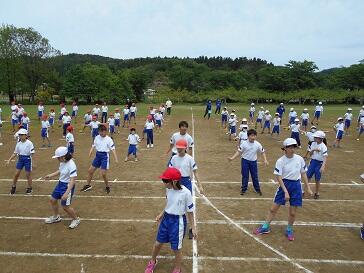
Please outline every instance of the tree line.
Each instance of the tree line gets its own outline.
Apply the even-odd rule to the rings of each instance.
[[[164,99],[169,96],[181,101],[202,101],[208,98],[223,97],[231,101],[260,100],[296,100],[300,102],[316,99],[321,95],[332,101],[358,101],[364,99],[364,60],[350,66],[319,71],[315,63],[311,61],[289,61],[285,66],[276,66],[262,59],[241,57],[237,58],[203,56],[196,58],[162,57],[126,59],[117,59],[93,55],[70,54],[64,55],[50,44],[49,40],[32,28],[18,28],[12,25],[1,25],[0,30],[0,92],[7,95],[9,100],[28,100],[33,103],[38,100],[48,101],[56,98],[60,100],[73,99],[88,102],[101,100],[113,103],[119,103],[128,97],[140,101],[144,100],[144,91],[149,87],[157,90],[157,99]]]

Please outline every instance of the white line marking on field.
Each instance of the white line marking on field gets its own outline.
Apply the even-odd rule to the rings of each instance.
[[[356,185],[360,185],[358,183],[352,180],[351,181],[352,183]]]
[[[295,259],[287,260],[283,258],[255,257],[227,257],[215,256],[217,257],[209,256],[200,256],[199,259],[202,260],[225,261],[240,261],[263,262],[285,262],[320,263],[339,264],[360,265],[364,265],[364,261],[360,260],[339,260],[321,259]],[[62,258],[66,257],[73,258],[85,258],[108,259],[134,259],[149,260],[151,256],[141,255],[119,255],[121,254],[114,255],[92,254],[59,253],[32,252],[16,252],[0,251],[0,256],[35,257],[58,257]],[[176,258],[173,256],[158,256],[159,259],[164,259],[173,260]],[[189,260],[194,258],[189,256],[184,256],[184,259]]]
[[[198,273],[199,269],[198,264],[198,253],[197,240],[193,239],[192,246],[193,257],[192,268],[192,273]],[[195,206],[194,213],[194,221],[196,224],[197,226],[197,219],[196,221],[197,215],[196,217],[197,211],[197,206],[195,190],[197,190],[195,179],[194,174],[192,178],[193,188],[192,192],[193,202]],[[192,131],[192,137],[194,141],[194,145],[192,147],[192,157],[195,158],[195,150],[196,142],[194,132],[194,118],[193,109],[191,106]]]
[[[84,267],[82,262],[81,264],[81,269],[80,273],[85,273]]]
[[[114,179],[113,182],[114,183],[118,180],[116,179]]]
[[[354,151],[348,150],[347,150],[343,152],[350,153],[354,153]]]
[[[41,181],[42,179],[42,177],[39,177],[39,178],[34,181]]]

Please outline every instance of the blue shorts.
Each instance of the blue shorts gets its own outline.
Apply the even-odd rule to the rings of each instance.
[[[160,243],[170,243],[172,250],[178,250],[182,248],[182,243],[185,235],[187,224],[186,215],[172,215],[165,212],[164,211],[164,215],[158,229],[157,238],[156,240]]]
[[[161,120],[156,120],[156,125],[160,127],[162,126]]]
[[[222,115],[222,119],[221,117],[222,122],[227,122],[227,115]]]
[[[134,117],[135,119],[135,112],[130,112],[130,117]]]
[[[109,133],[115,133],[115,126],[114,125],[110,125],[109,128]]]
[[[280,132],[280,126],[278,125],[277,125],[273,126],[273,128],[272,133],[276,133],[279,134]]]
[[[19,115],[18,119],[18,123],[22,123],[21,122],[23,115]]]
[[[61,114],[58,119],[59,121],[62,120],[63,116],[62,114]]]
[[[68,143],[68,153],[73,154],[74,152],[74,143],[70,142],[72,143]]]
[[[115,119],[115,126],[120,126],[120,119]]]
[[[345,127],[348,128],[349,128],[351,124],[351,120],[347,119],[345,119]]]
[[[302,126],[307,126],[308,124],[308,119],[303,119],[302,122]]]
[[[42,128],[41,131],[41,137],[44,138],[48,137],[48,128]]]
[[[290,117],[290,121],[289,122],[290,124],[294,124],[295,122],[296,117]]]
[[[19,123],[18,119],[14,119],[16,120],[12,119],[12,125],[17,125]]]
[[[315,111],[314,117],[315,116],[316,118],[320,118],[321,112],[322,111]]]
[[[254,117],[254,112],[249,112],[249,117],[252,118]]]
[[[191,193],[192,195],[192,184],[191,179],[188,175],[188,177],[181,177],[181,181],[180,179],[181,185],[182,185],[186,187]]]
[[[364,127],[360,127],[359,132],[359,134],[362,134],[364,131]]]
[[[32,170],[32,160],[31,156],[29,156],[19,155],[18,160],[16,164],[16,169],[21,170],[24,168],[26,172],[31,172]]]
[[[63,195],[67,190],[68,187],[68,183],[66,183],[59,181],[51,195],[53,199],[57,200],[61,199]],[[61,203],[62,206],[67,206],[71,205],[72,198],[74,194],[75,186],[74,186],[70,192],[66,200],[62,200]]]
[[[74,117],[77,115],[77,111],[72,111],[72,112],[71,116]]]
[[[89,121],[85,121],[84,125],[85,123],[85,125],[89,125],[91,121],[90,119]]]
[[[38,117],[42,117],[43,115],[43,111],[38,111]]]
[[[124,115],[124,121],[130,120],[129,119],[129,115]]]
[[[54,125],[54,118],[49,118],[49,120],[48,120],[50,125]]]
[[[235,134],[236,132],[236,126],[230,126],[229,132],[231,133],[229,134]]]
[[[24,122],[22,125],[24,129],[28,130],[29,127],[28,124],[24,124]]]
[[[92,138],[95,138],[98,134],[99,136],[99,132],[98,128],[92,128]]]
[[[256,122],[259,123],[263,122],[262,121],[262,119],[261,118],[257,118]]]
[[[318,182],[319,182],[321,178],[321,174],[320,169],[323,163],[322,161],[317,161],[319,160],[312,159],[310,162],[307,172],[307,176],[310,180],[315,174],[315,181]]]
[[[96,152],[96,155],[92,163],[92,166],[96,168],[102,168],[100,169],[108,170],[109,168],[109,153],[105,152]]]
[[[340,130],[338,130],[336,134],[336,139],[341,140],[343,138],[343,134],[344,132]]]
[[[129,144],[128,151],[128,155],[133,154],[135,156],[136,156],[137,150],[137,145]]]
[[[299,180],[296,181],[294,180],[283,179],[284,184],[289,194],[290,198],[289,200],[290,206],[302,207],[302,190],[301,181]],[[274,200],[274,203],[280,205],[285,205],[286,201],[285,199],[285,195],[283,189],[279,187],[276,192]]]
[[[270,121],[265,121],[264,124],[264,128],[270,128],[271,126]]]

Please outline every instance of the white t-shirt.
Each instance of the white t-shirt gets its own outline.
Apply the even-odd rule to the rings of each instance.
[[[254,114],[255,110],[255,107],[250,107],[250,108],[249,112],[253,112]]]
[[[299,133],[300,131],[300,124],[296,124],[294,123],[289,126],[292,132],[294,132]]]
[[[239,129],[239,130],[243,130],[243,127],[246,126],[247,128],[246,130],[250,129],[249,128],[250,127],[246,124],[240,124]]]
[[[263,118],[265,114],[264,110],[262,110],[258,112],[258,117],[256,118],[260,119],[264,119]]]
[[[49,112],[49,118],[53,118],[54,120],[56,113],[54,112]]]
[[[18,106],[16,105],[12,105],[11,107],[11,111],[14,112],[18,109]]]
[[[163,120],[163,115],[160,113],[156,113],[154,117],[156,121],[157,120]]]
[[[328,156],[328,152],[327,147],[323,142],[319,144],[317,142],[313,142],[308,148],[307,150],[310,152],[313,150],[318,149],[321,151],[314,151],[311,157],[311,159],[314,159],[320,161],[324,161],[324,157],[326,157]]]
[[[244,130],[240,132],[239,133],[238,137],[240,141],[246,141],[248,139],[247,132],[248,131],[244,131]]]
[[[265,118],[265,120],[268,121],[270,121],[272,117],[269,113],[268,116],[266,113]]]
[[[169,167],[173,167],[178,169],[181,173],[182,177],[192,177],[192,172],[195,170],[197,170],[197,166],[193,158],[193,157],[188,154],[186,154],[182,157],[177,154],[172,157],[169,163]]]
[[[131,113],[135,113],[137,111],[137,107],[133,106],[131,106],[129,110],[130,110]]]
[[[17,120],[18,119],[18,115],[17,112],[12,112],[11,117],[12,115],[12,120]]]
[[[72,117],[68,115],[69,116],[65,116],[65,114],[62,118],[62,123],[65,124],[70,124],[72,120]]]
[[[117,111],[114,115],[114,118],[118,120],[120,120],[121,114],[118,112]]]
[[[221,115],[226,116],[230,115],[229,114],[227,110],[222,110]]]
[[[42,105],[38,105],[38,112],[43,112],[44,110],[44,106]]]
[[[172,107],[172,101],[168,100],[167,102],[166,100],[166,107],[168,108]]]
[[[140,143],[140,137],[136,134],[129,134],[128,137],[128,139],[127,139],[130,145],[137,145],[138,143],[139,141]]]
[[[115,119],[113,118],[108,118],[108,124],[111,126],[115,126]]]
[[[19,107],[18,109],[18,113],[19,117],[21,114],[22,116],[24,112],[24,108],[23,107]]]
[[[156,111],[156,109],[151,109],[150,112],[151,115],[155,115]]]
[[[284,155],[277,160],[274,171],[274,174],[282,177],[282,179],[287,179],[296,181],[300,179],[301,179],[301,173],[307,172],[307,168],[304,159],[300,156],[296,154],[294,154],[292,158],[289,158]]]
[[[321,105],[317,105],[315,108],[315,112],[323,112],[323,106]]]
[[[314,132],[308,131],[310,132],[305,132],[305,134],[310,142],[313,142],[314,140],[314,136],[313,138]]]
[[[364,126],[364,116],[363,117],[362,116],[360,120],[360,124],[363,128]]]
[[[93,114],[98,115],[100,111],[100,108],[96,107],[94,107],[93,110]]]
[[[228,122],[229,126],[236,126],[237,121],[235,117],[233,118],[229,118]]]
[[[123,111],[124,116],[129,114],[130,110],[128,108],[124,108]]]
[[[69,183],[71,179],[71,177],[77,177],[77,168],[75,163],[72,158],[71,160],[70,160],[66,162],[61,162],[59,168],[60,174],[59,181],[63,182],[64,183]]]
[[[108,106],[101,106],[102,112],[107,113],[108,111]]]
[[[173,144],[172,152],[175,153],[177,153],[177,149],[175,147],[177,141],[181,139],[183,139],[187,141],[187,145],[190,149],[191,148],[194,146],[194,141],[192,137],[187,133],[183,135],[180,134],[180,132],[177,132],[172,135],[170,140],[170,144]]]
[[[145,127],[148,131],[149,130],[154,128],[154,124],[151,120],[151,122],[147,121],[145,125]]]
[[[17,142],[14,153],[19,154],[17,155],[29,156],[35,152],[33,143],[29,140],[27,138],[27,140],[23,142],[21,141]]]
[[[23,116],[21,121],[23,124],[27,124],[30,123],[30,118],[28,116],[26,117]]]
[[[344,123],[337,123],[335,126],[336,130],[339,131],[344,131],[344,125],[345,127]]]
[[[264,149],[261,144],[257,141],[252,142],[248,141],[243,141],[238,149],[241,153],[241,157],[244,159],[251,161],[256,161],[257,159],[257,154],[259,153],[263,153],[264,151]]]
[[[65,139],[67,143],[74,143],[74,137],[72,133],[68,132]]]
[[[72,108],[74,112],[77,112],[78,110],[78,106],[76,105],[75,104]]]
[[[47,128],[47,130],[50,126],[50,124],[48,120],[44,121],[43,119],[41,122],[41,128],[44,128],[42,129]]]
[[[85,122],[88,122],[92,120],[92,115],[90,114],[85,114],[84,117]]]
[[[102,137],[101,135],[97,135],[94,140],[94,142],[92,146],[99,152],[110,152],[110,150],[114,150],[115,148],[115,146],[113,140],[108,136]]]
[[[359,111],[359,115],[358,118],[360,118],[364,116],[364,109],[362,109]]]
[[[297,117],[297,112],[295,111],[291,111],[290,110],[289,115],[290,118]]]
[[[309,118],[309,113],[302,113],[300,117],[301,117],[302,120],[308,120]]]
[[[274,117],[276,118],[273,118],[273,125],[276,126],[280,126],[280,120],[282,120],[278,117]]]
[[[98,121],[91,121],[88,126],[89,126],[93,129],[97,129],[101,123]]]
[[[67,111],[65,107],[62,107],[61,110],[61,114],[64,115],[66,111]]]
[[[187,211],[188,212],[193,212],[194,210],[194,206],[191,193],[186,187],[182,186],[181,185],[182,189],[180,190],[168,189],[166,190],[167,204],[165,208],[165,212],[172,215],[185,215]]]
[[[353,115],[352,113],[345,113],[344,117],[346,120],[350,120],[351,122]]]

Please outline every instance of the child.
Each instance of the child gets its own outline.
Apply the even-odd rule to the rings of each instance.
[[[129,116],[130,108],[129,110],[128,105],[125,105],[124,109],[123,110],[123,123],[122,127],[124,128],[125,127],[125,123],[127,124],[127,128],[129,128],[130,121],[129,120]]]
[[[323,108],[321,100],[318,104],[317,106],[316,104],[315,110],[314,117],[312,121],[311,120],[311,125],[313,125],[316,118],[316,125],[318,125],[319,120],[323,113]]]
[[[63,116],[67,110],[64,103],[61,103],[61,106],[60,115],[58,119],[59,127],[61,127],[61,123],[62,123]]]
[[[340,143],[343,137],[344,133],[344,119],[341,117],[340,117],[337,119],[338,123],[334,126],[334,130],[336,133],[336,138],[334,143],[333,146],[334,147],[340,148]]]
[[[68,126],[72,125],[71,124],[72,119],[68,112],[69,111],[66,111],[63,116],[62,118],[63,130],[63,138],[65,138],[67,131]]]
[[[97,116],[95,114],[93,117],[92,115],[92,120],[89,124],[88,126],[91,128],[91,134],[93,143],[95,138],[98,134],[99,136],[99,127],[101,123],[97,120]]]
[[[100,109],[98,104],[96,102],[95,106],[92,111],[92,115],[95,116],[96,116],[96,119],[97,121],[101,110]]]
[[[246,126],[244,125],[248,126],[248,122],[246,118],[242,118],[241,125],[240,123],[239,130],[242,130],[243,126]]]
[[[160,110],[155,114],[154,119],[155,117],[156,129],[156,130],[160,132],[161,130],[162,125],[164,120],[163,117],[163,116]]]
[[[129,125],[131,121],[133,118],[134,120],[134,124],[136,124],[136,118],[137,108],[135,104],[136,103],[132,103],[132,105],[129,110],[130,110],[130,116]],[[164,108],[163,106],[162,110]]]
[[[164,117],[165,112],[165,108],[164,104],[161,104],[160,108],[159,106],[159,111],[160,111],[163,117]]]
[[[129,141],[128,153],[126,159],[125,157],[125,161],[126,163],[129,159],[130,155],[134,155],[134,161],[138,161],[137,156],[137,145],[140,141],[141,143],[140,137],[136,134],[136,130],[135,128],[131,128],[130,131],[130,133],[127,139],[128,143]]]
[[[276,133],[278,137],[280,133],[280,128],[281,120],[280,115],[279,113],[275,113],[275,117],[273,119],[273,127],[271,135],[272,137],[274,133]]]
[[[4,145],[3,144],[1,141],[2,135],[2,129],[3,123],[1,119],[1,115],[0,117],[0,146]]]
[[[23,116],[21,120],[21,123],[20,123],[24,129],[26,129],[28,132],[28,137],[29,135],[29,125],[31,121],[26,112],[23,112]]]
[[[107,121],[108,123],[110,137],[113,139],[113,136],[115,132],[115,123],[114,114],[112,113],[110,113],[110,116]]]
[[[263,128],[262,124],[263,118],[265,114],[264,107],[262,106],[261,105],[260,110],[258,113],[257,118],[255,125],[255,129],[257,129],[257,124],[259,123],[260,125],[261,130]]]
[[[38,121],[41,121],[41,119],[44,113],[44,107],[43,102],[39,102],[38,107]]]
[[[224,107],[222,112],[221,113],[221,120],[222,128],[226,129],[227,125],[227,122],[229,114],[226,107]]]
[[[171,137],[170,141],[170,145],[169,148],[166,153],[168,155],[172,150],[172,154],[171,157],[177,154],[176,142],[180,140],[180,139],[184,139],[187,141],[188,145],[187,153],[191,155],[192,155],[192,150],[194,145],[194,141],[192,137],[187,133],[188,127],[189,126],[187,121],[180,121],[178,125],[179,129],[179,132],[174,133]]]
[[[172,104],[173,104],[171,100],[168,98],[165,104],[166,106],[167,111],[167,115],[171,115]]]
[[[345,121],[344,125],[345,123],[344,131],[345,129],[345,135],[348,135],[349,130],[351,123],[353,115],[352,113],[352,109],[350,108],[348,108],[347,111],[344,116]]]
[[[270,130],[271,126],[271,121],[272,117],[269,112],[269,110],[266,110],[265,113],[264,119],[265,119],[263,128],[261,133],[264,134],[265,128],[269,129],[268,130],[268,134],[272,133],[271,132]]]
[[[364,240],[364,221],[360,231],[360,235],[362,240]],[[364,172],[360,177],[361,180],[364,184]]]
[[[108,118],[107,119],[108,115],[108,107],[106,103],[105,101],[101,107],[102,114],[101,119],[101,123],[106,123]]]
[[[361,140],[360,139],[361,134],[364,132],[364,116],[362,116],[359,123],[359,127],[358,132],[357,141]]]
[[[313,134],[314,136],[314,134],[317,130],[316,126],[311,126],[310,131],[308,132],[304,132],[304,133],[308,139],[308,147],[309,145],[309,148],[314,140]],[[305,156],[304,158],[306,159]]]
[[[253,103],[251,103],[251,106],[249,110],[249,121],[252,125],[253,123],[255,111],[255,104]]]
[[[298,147],[299,148],[303,148],[301,147],[300,136],[300,126],[299,121],[300,121],[297,117],[292,125],[291,123],[289,127],[291,130],[291,138],[295,139],[297,143]]]
[[[115,146],[113,141],[107,134],[107,129],[104,124],[100,124],[98,129],[99,133],[94,139],[93,144],[89,152],[89,156],[90,158],[94,150],[96,150],[96,155],[90,167],[89,168],[88,173],[87,184],[80,191],[85,192],[92,189],[92,187],[90,184],[93,177],[95,171],[99,168],[101,169],[101,174],[105,184],[105,190],[108,195],[110,192],[110,187],[108,181],[107,175],[107,171],[109,168],[109,163],[110,159],[109,155],[110,151],[112,151],[115,159],[115,163],[118,163],[118,158],[115,150]]]
[[[248,141],[243,141],[240,146],[236,152],[232,157],[228,158],[230,162],[235,159],[240,153],[241,157],[241,165],[242,183],[240,195],[244,195],[246,192],[248,187],[249,171],[253,181],[253,185],[256,193],[262,196],[262,193],[260,188],[258,176],[257,161],[258,154],[262,154],[265,164],[268,165],[268,162],[266,158],[265,152],[261,144],[256,140],[257,134],[256,130],[250,129],[247,133],[248,137]]]
[[[18,106],[18,123],[21,124],[21,119],[22,121],[23,114],[25,111],[25,109],[21,106],[23,105],[19,103]]]
[[[51,107],[49,114],[49,119],[48,119],[51,129],[52,127],[52,133],[54,130],[54,123],[56,114],[54,109],[52,108]]]
[[[51,147],[51,143],[50,143],[48,131],[49,131],[50,126],[47,115],[43,115],[41,123],[41,129],[42,145],[43,149],[46,145],[45,146],[45,141],[46,139],[48,143],[48,147]]]
[[[17,112],[18,114],[18,108],[14,108],[14,110],[12,110],[11,115],[11,120],[13,131],[14,133],[15,131],[15,126],[19,124],[18,116]]]
[[[308,169],[307,173],[308,181],[315,175],[316,188],[314,196],[314,199],[318,199],[320,195],[319,192],[321,176],[325,170],[328,153],[327,147],[324,142],[325,142],[325,133],[321,131],[318,131],[313,134],[314,140],[307,150],[311,157],[311,160]]]
[[[84,116],[84,126],[81,132],[83,133],[86,127],[90,127],[90,124],[93,118],[91,114],[91,110],[88,110],[86,114]]]
[[[285,109],[284,104],[282,101],[279,106],[276,108],[276,112],[279,113],[280,122],[280,126],[282,124],[283,116],[284,112],[285,114]]]
[[[182,253],[181,254],[183,240],[186,228],[186,212],[187,214],[188,220],[192,228],[192,234],[195,240],[197,237],[197,232],[194,220],[194,206],[191,194],[185,187],[180,184],[181,174],[179,170],[175,168],[168,168],[160,177],[164,183],[166,190],[166,201],[167,203],[165,209],[156,217],[156,221],[159,222],[159,227],[156,241],[153,248],[152,254],[152,258],[149,262],[145,270],[145,273],[153,273],[157,263],[157,257],[164,243],[171,243],[171,248],[175,254],[175,265],[173,271],[175,273],[181,273]]]
[[[301,115],[302,122],[301,125],[304,129],[305,132],[307,132],[307,128],[309,121],[309,116],[308,109],[306,108],[304,108],[303,113]]]
[[[149,114],[152,118],[153,124],[154,122],[154,116],[156,112],[156,108],[155,110],[153,106],[151,106],[149,110]]]
[[[77,104],[75,100],[72,105],[72,111],[71,118],[75,120],[75,123],[77,123],[78,109],[79,109]]]
[[[77,168],[75,163],[72,158],[72,154],[69,153],[67,147],[58,147],[55,152],[53,159],[57,158],[60,164],[59,168],[56,172],[49,174],[44,177],[45,180],[48,180],[55,176],[59,175],[59,181],[52,194],[50,199],[50,203],[53,211],[53,215],[45,219],[45,224],[51,224],[59,222],[62,220],[58,210],[58,200],[61,199],[61,203],[62,207],[67,214],[72,218],[72,220],[69,226],[70,229],[74,229],[80,224],[80,220],[75,211],[72,207],[70,207],[75,188],[77,173]]]
[[[208,119],[210,119],[212,111],[212,101],[210,100],[208,100],[206,104],[205,112],[204,115],[204,119],[207,115]]]
[[[248,139],[247,133],[248,129],[248,125],[243,125],[240,132],[239,131],[239,135],[235,138],[239,140],[238,145],[239,148],[240,146],[243,141],[247,141]]]
[[[296,139],[288,138],[283,142],[284,155],[277,160],[274,171],[276,180],[280,185],[275,195],[274,202],[268,213],[266,220],[263,225],[262,225],[253,232],[257,235],[271,233],[270,224],[277,213],[281,205],[285,205],[288,200],[290,203],[287,228],[285,233],[288,240],[293,242],[294,238],[294,235],[292,227],[294,223],[296,215],[297,207],[302,207],[302,194],[301,180],[302,178],[311,196],[312,192],[307,179],[305,162],[301,156],[295,154],[295,149],[297,145]]]
[[[114,116],[115,120],[115,127],[117,127],[117,132],[115,133],[119,134],[119,129],[121,124],[120,119],[121,117],[120,110],[121,109],[117,108],[116,107]]]
[[[68,132],[66,136],[67,147],[68,149],[68,153],[72,155],[73,157],[74,151],[74,141],[73,128],[71,125],[67,127],[67,132]]]
[[[363,116],[364,118],[364,105],[363,105],[360,110],[359,113],[357,121],[358,122],[357,125],[358,129],[360,126],[360,121]]]
[[[153,119],[151,115],[149,115],[145,124],[144,128],[147,135],[147,148],[152,148],[154,147],[153,140],[153,130],[154,126]]]
[[[229,129],[228,135],[229,133],[229,139],[231,142],[231,139],[236,137],[236,129],[237,119],[235,114],[231,112],[230,117],[228,121]]]
[[[295,119],[297,118],[297,112],[293,109],[295,108],[290,108],[289,117],[289,121],[288,126],[295,123]]]
[[[13,184],[10,193],[11,195],[15,194],[16,190],[16,184],[23,168],[25,169],[28,186],[25,193],[30,195],[32,192],[32,179],[31,175],[32,171],[32,156],[35,152],[33,143],[27,138],[27,130],[23,129],[18,130],[18,134],[20,141],[17,142],[14,152],[8,160],[7,159],[6,165],[9,165],[12,159],[18,156],[18,160],[16,164],[16,172],[13,179]]]
[[[217,99],[215,103],[216,108],[215,111],[215,115],[218,114],[220,114],[221,110],[221,107],[222,103],[220,99]]]

